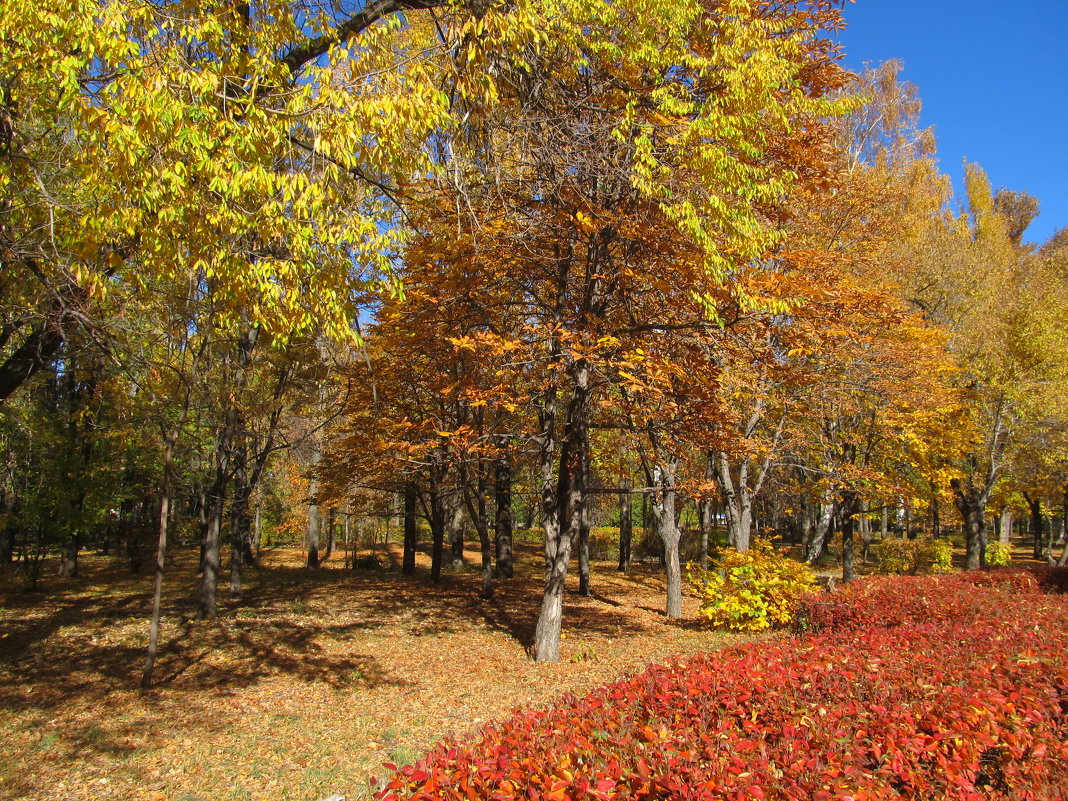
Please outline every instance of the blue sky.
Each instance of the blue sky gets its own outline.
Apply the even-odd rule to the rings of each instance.
[[[1068,0],[913,0],[860,0],[846,5],[845,17],[849,27],[841,36],[847,66],[854,69],[896,58],[904,63],[903,78],[917,85],[923,104],[922,124],[934,126],[942,169],[952,176],[959,195],[964,159],[982,164],[994,186],[1029,192],[1041,201],[1041,213],[1025,234],[1025,240],[1041,243],[1059,228],[1068,226]]]

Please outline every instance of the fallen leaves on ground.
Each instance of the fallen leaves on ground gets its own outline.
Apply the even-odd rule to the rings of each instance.
[[[560,664],[537,664],[527,659],[539,607],[543,571],[537,547],[525,545],[515,579],[496,581],[493,600],[478,599],[479,572],[473,567],[444,575],[440,585],[428,582],[428,558],[421,554],[419,576],[405,577],[392,570],[345,570],[339,553],[317,570],[304,569],[299,550],[265,551],[260,568],[247,571],[244,599],[222,602],[217,621],[197,622],[191,600],[195,586],[196,552],[180,551],[166,577],[165,608],[155,689],[137,691],[147,637],[151,577],[130,575],[113,557],[86,556],[80,579],[43,579],[39,593],[22,593],[14,576],[0,577],[0,738],[0,799],[129,799],[133,801],[311,801],[337,792],[354,799],[368,797],[368,778],[385,774],[383,763],[409,763],[442,738],[467,734],[519,707],[548,705],[565,694],[579,694],[670,656],[721,647],[728,637],[664,618],[664,580],[655,568],[640,566],[624,577],[607,564],[594,566],[592,597],[577,596],[577,579],[569,585]],[[695,617],[695,600],[685,599],[686,618]]]

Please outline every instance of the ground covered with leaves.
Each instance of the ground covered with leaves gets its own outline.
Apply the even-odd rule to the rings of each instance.
[[[411,763],[444,737],[466,735],[520,707],[545,707],[569,692],[578,695],[674,655],[693,653],[740,640],[664,619],[664,582],[656,569],[639,567],[624,577],[607,564],[594,566],[592,597],[568,596],[560,664],[537,664],[526,659],[540,602],[541,559],[535,546],[523,546],[517,578],[497,582],[494,600],[479,600],[477,569],[447,574],[439,586],[430,585],[423,562],[416,578],[402,577],[393,568],[345,570],[338,554],[315,572],[302,567],[298,550],[265,552],[261,569],[249,570],[244,600],[224,603],[217,622],[196,622],[192,601],[196,552],[179,552],[167,579],[157,687],[147,693],[137,690],[147,636],[151,578],[130,573],[112,557],[87,555],[79,579],[63,581],[48,574],[37,592],[23,593],[15,576],[0,578],[0,799],[130,799],[134,801],[311,801],[337,792],[357,799],[369,796],[368,778],[387,774],[382,763]],[[686,599],[686,618],[695,618],[695,601]]]

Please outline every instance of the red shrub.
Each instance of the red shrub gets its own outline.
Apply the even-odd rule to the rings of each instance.
[[[1068,673],[1064,657],[1068,643],[1068,598],[1040,594],[1036,577],[1004,570],[1007,580],[956,576],[875,578],[808,601],[809,620],[826,630],[657,666],[581,699],[566,699],[553,709],[520,712],[508,721],[484,728],[473,742],[442,744],[415,765],[399,769],[378,795],[378,799],[741,799],[745,798],[808,799],[1055,799],[1068,794]]]

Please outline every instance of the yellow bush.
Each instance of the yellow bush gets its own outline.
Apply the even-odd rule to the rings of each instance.
[[[988,543],[985,554],[985,561],[988,566],[997,567],[1007,566],[1011,561],[1011,554],[1009,545],[998,541]]]
[[[618,554],[619,528],[614,526],[591,527],[589,535],[590,558],[596,561],[601,561],[616,558]]]
[[[800,598],[816,588],[815,576],[807,566],[777,552],[768,542],[755,541],[750,551],[743,553],[732,551],[722,554],[715,568],[708,571],[688,567],[689,582],[701,599],[701,613],[713,626],[738,631],[755,631],[791,625]]]
[[[952,564],[953,548],[952,540],[940,539],[931,541],[931,548],[933,559],[932,568],[933,572],[951,572],[953,568]]]

